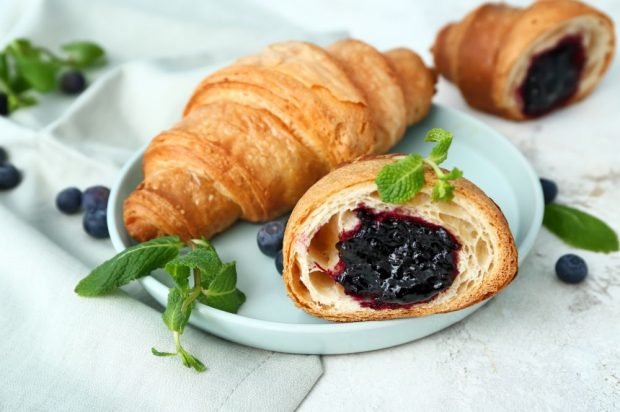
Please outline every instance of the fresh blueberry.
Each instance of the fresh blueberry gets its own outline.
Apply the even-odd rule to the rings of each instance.
[[[280,251],[278,251],[275,257],[275,265],[278,272],[278,273],[282,274],[283,272],[283,253],[281,249]]]
[[[0,164],[2,164],[8,160],[8,154],[4,148],[0,147]]]
[[[82,192],[77,188],[73,187],[69,187],[59,192],[56,198],[56,205],[58,209],[62,212],[66,214],[72,214],[77,213],[80,209],[82,205]]]
[[[83,221],[83,227],[86,232],[93,237],[100,239],[107,238],[109,237],[109,234],[107,224],[107,213],[105,209],[97,209],[93,210],[87,210],[84,216]]]
[[[83,206],[85,210],[90,211],[101,209],[106,209],[110,192],[110,191],[107,187],[98,185],[99,186],[93,186],[86,189],[83,194]]]
[[[60,88],[64,93],[72,95],[78,94],[82,92],[86,87],[86,80],[84,76],[80,71],[75,70],[71,70],[62,74],[60,78]]]
[[[555,182],[551,180],[544,178],[540,178],[540,182],[542,187],[544,199],[545,204],[548,204],[554,201],[558,193],[558,188]]]
[[[283,222],[278,220],[275,220],[267,223],[260,228],[257,235],[257,243],[260,250],[266,255],[274,258],[278,252],[282,248],[285,226]]]
[[[582,282],[586,277],[588,273],[587,263],[579,256],[572,254],[566,254],[559,258],[555,266],[556,273],[559,279],[564,282],[574,284]]]
[[[8,96],[4,93],[0,92],[0,115],[3,116],[7,116],[9,113],[9,107]]]
[[[0,165],[0,190],[7,190],[15,188],[19,184],[21,180],[21,175],[18,169],[16,169],[12,164],[4,163]]]

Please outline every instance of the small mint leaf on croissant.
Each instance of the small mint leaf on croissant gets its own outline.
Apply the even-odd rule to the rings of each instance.
[[[425,141],[436,143],[428,157],[424,158],[418,154],[411,154],[391,164],[385,165],[377,175],[376,182],[381,200],[385,202],[399,204],[407,202],[421,190],[425,183],[424,169],[425,165],[429,167],[435,172],[437,179],[432,191],[432,201],[451,201],[454,195],[454,187],[451,182],[463,176],[463,172],[456,167],[446,174],[438,165],[446,160],[453,136],[451,133],[439,128],[433,128],[426,134]]]
[[[407,201],[424,186],[424,165],[423,158],[419,155],[409,155],[404,158],[394,163],[384,166],[377,176],[376,181],[381,199],[386,202],[391,203],[404,203]]]

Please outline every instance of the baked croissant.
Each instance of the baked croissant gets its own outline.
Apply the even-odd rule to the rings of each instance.
[[[124,221],[129,234],[139,242],[172,233],[186,239],[203,236],[208,238],[228,227],[239,218],[254,222],[271,219],[291,210],[297,201],[312,184],[339,164],[371,153],[384,153],[401,139],[407,126],[423,118],[429,110],[436,77],[413,51],[401,48],[382,53],[362,42],[349,39],[335,43],[326,49],[304,42],[289,42],[272,45],[256,55],[243,58],[205,78],[197,88],[186,106],[183,119],[170,129],[155,137],[146,150],[143,162],[144,180],[124,202]]]
[[[297,306],[313,315],[335,321],[359,321],[421,316],[458,310],[474,304],[492,296],[508,284],[516,275],[518,267],[516,248],[506,220],[498,206],[475,185],[463,178],[456,180],[453,200],[446,202],[431,202],[431,193],[436,177],[430,170],[425,171],[425,187],[409,201],[401,205],[387,204],[379,199],[375,179],[381,168],[395,159],[394,154],[357,161],[336,169],[313,185],[296,205],[288,221],[283,244],[284,280],[287,292]]]
[[[511,7],[504,4],[485,4],[470,12],[462,21],[445,26],[438,35],[432,50],[436,67],[441,74],[458,87],[468,104],[481,110],[516,120],[523,120],[540,116],[560,107],[579,101],[591,93],[609,67],[615,48],[614,26],[610,18],[598,10],[574,0],[543,0],[534,3],[526,8]]]

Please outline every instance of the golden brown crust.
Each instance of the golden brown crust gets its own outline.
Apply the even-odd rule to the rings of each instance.
[[[525,120],[529,117],[524,115],[516,91],[522,81],[532,56],[556,44],[563,34],[581,34],[585,39],[586,65],[578,91],[566,104],[577,102],[590,94],[608,68],[615,50],[615,39],[613,23],[610,18],[601,12],[583,3],[573,0],[546,0],[535,2],[525,9],[499,4],[485,4],[470,12],[461,22],[449,24],[438,33],[432,50],[436,66],[440,73],[458,87],[468,103],[475,108],[516,120]]]
[[[455,183],[455,199],[477,214],[469,217],[485,223],[491,233],[494,251],[493,264],[489,272],[484,274],[484,280],[477,287],[455,295],[452,299],[435,304],[431,301],[406,308],[376,310],[355,304],[347,310],[340,309],[335,305],[322,304],[313,299],[306,284],[301,280],[301,274],[304,270],[300,265],[300,251],[313,241],[307,233],[316,233],[317,228],[312,227],[321,208],[335,199],[341,199],[347,192],[356,191],[367,193],[376,191],[375,178],[381,168],[394,160],[394,156],[378,156],[357,161],[336,169],[313,185],[296,205],[288,221],[283,246],[284,268],[283,277],[287,292],[296,305],[312,315],[335,321],[360,321],[390,319],[422,316],[459,310],[482,301],[492,296],[509,284],[515,277],[518,269],[517,250],[505,217],[495,203],[490,199],[476,186],[465,179],[458,179]],[[427,170],[426,177],[426,191],[434,184],[435,174]],[[342,293],[342,299],[349,300],[348,306],[355,301]]]
[[[407,111],[407,124],[413,124],[419,121],[425,117],[430,109],[429,102],[435,93],[435,87],[437,76],[435,70],[428,70],[419,55],[406,48],[396,48],[383,53],[396,73],[405,99],[405,107]]]
[[[245,57],[205,78],[196,89],[186,106],[183,120],[154,139],[145,152],[143,164],[144,180],[124,203],[125,227],[134,239],[141,241],[164,235],[178,235],[185,239],[203,236],[208,238],[228,227],[238,219],[261,221],[271,219],[291,209],[308,187],[339,164],[361,156],[385,151],[402,137],[405,127],[429,111],[435,80],[432,73],[413,52],[403,51],[395,58],[380,53],[370,46],[355,40],[345,40],[326,50],[306,42],[288,42],[272,45],[256,55]],[[362,76],[369,76],[367,84],[363,83]]]

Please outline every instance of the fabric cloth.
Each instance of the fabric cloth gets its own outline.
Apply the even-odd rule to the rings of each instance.
[[[83,188],[97,184],[111,186],[126,159],[159,131],[173,125],[196,83],[215,67],[246,53],[255,52],[268,43],[286,39],[303,39],[324,44],[336,38],[336,34],[313,35],[243,0],[220,2],[121,0],[20,0],[0,3],[0,48],[19,36],[56,50],[64,42],[83,39],[99,42],[108,52],[108,65],[88,72],[90,87],[77,98],[53,94],[39,97],[40,105],[16,112],[9,118],[0,118],[0,145],[8,150],[11,162],[23,172],[23,181],[17,189],[0,193],[0,353],[0,410],[255,410],[284,411],[295,409],[323,372],[317,356],[293,356],[258,350],[230,343],[189,327],[183,337],[184,345],[210,368],[204,375],[184,368],[178,358],[156,358],[149,353],[152,346],[169,351],[174,343],[161,319],[160,306],[156,310],[121,292],[111,297],[86,299],[75,296],[73,286],[93,267],[114,254],[110,241],[88,238],[81,226],[81,216],[64,216],[54,208],[55,193],[68,185]],[[146,299],[137,286],[129,291]]]

